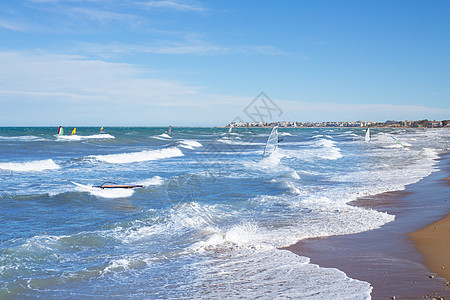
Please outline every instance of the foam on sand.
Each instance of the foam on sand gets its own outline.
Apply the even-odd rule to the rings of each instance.
[[[47,160],[28,161],[30,162],[12,163],[13,162],[5,163],[0,163],[0,169],[18,172],[39,172],[47,170],[53,170],[60,169],[60,166],[57,164],[51,159],[45,159]]]

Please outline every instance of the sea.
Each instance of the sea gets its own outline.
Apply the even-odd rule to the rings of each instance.
[[[372,288],[370,283],[351,278],[338,269],[321,267],[311,263],[308,257],[297,255],[283,248],[304,239],[356,233],[375,229],[395,220],[395,215],[349,204],[360,197],[401,190],[437,170],[439,154],[450,149],[450,129],[371,128],[371,141],[365,141],[366,128],[279,128],[279,145],[271,154],[262,156],[271,128],[200,128],[173,128],[171,137],[167,133],[167,128],[105,127],[102,134],[97,127],[77,127],[77,134],[57,135],[58,127],[2,127],[0,133],[0,299],[318,299],[370,299]],[[143,186],[132,189],[102,189],[98,187],[106,182]]]

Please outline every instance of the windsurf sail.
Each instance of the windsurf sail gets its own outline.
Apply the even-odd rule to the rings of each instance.
[[[61,136],[64,134],[64,130],[62,126],[59,126],[58,131],[58,135]]]
[[[100,129],[100,133],[104,133],[104,130],[103,125]]]
[[[232,127],[230,127],[228,131],[229,135],[232,131]]]
[[[370,128],[367,128],[367,130],[365,136],[365,141],[368,142],[371,140],[370,133]]]
[[[74,128],[71,134],[72,135],[76,135],[76,128]]]
[[[278,135],[278,126],[274,126],[267,140],[263,153],[263,157],[266,157],[270,155],[274,152],[275,152],[278,147],[278,140],[279,142]]]
[[[172,132],[172,126],[169,126],[168,131],[167,129],[167,133],[171,138]]]
[[[396,142],[403,147],[405,147],[402,143],[395,138],[396,137],[391,136],[392,139]]]

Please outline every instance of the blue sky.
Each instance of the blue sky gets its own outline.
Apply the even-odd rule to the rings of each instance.
[[[434,120],[450,119],[450,2],[402,0],[354,1],[279,1],[115,0],[18,0],[0,2],[0,126],[114,126],[164,126],[168,125],[207,126],[223,125],[237,119],[250,120],[243,111],[263,90],[282,111],[282,115],[272,116],[278,120],[305,121],[332,121],[429,119]]]

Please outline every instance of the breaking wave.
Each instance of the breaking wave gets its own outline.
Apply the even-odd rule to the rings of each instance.
[[[101,155],[97,155],[91,156],[99,161],[110,163],[119,164],[139,162],[158,160],[175,157],[179,157],[184,156],[181,150],[175,147],[170,148],[155,150],[146,150],[138,152],[125,153],[117,154]]]

